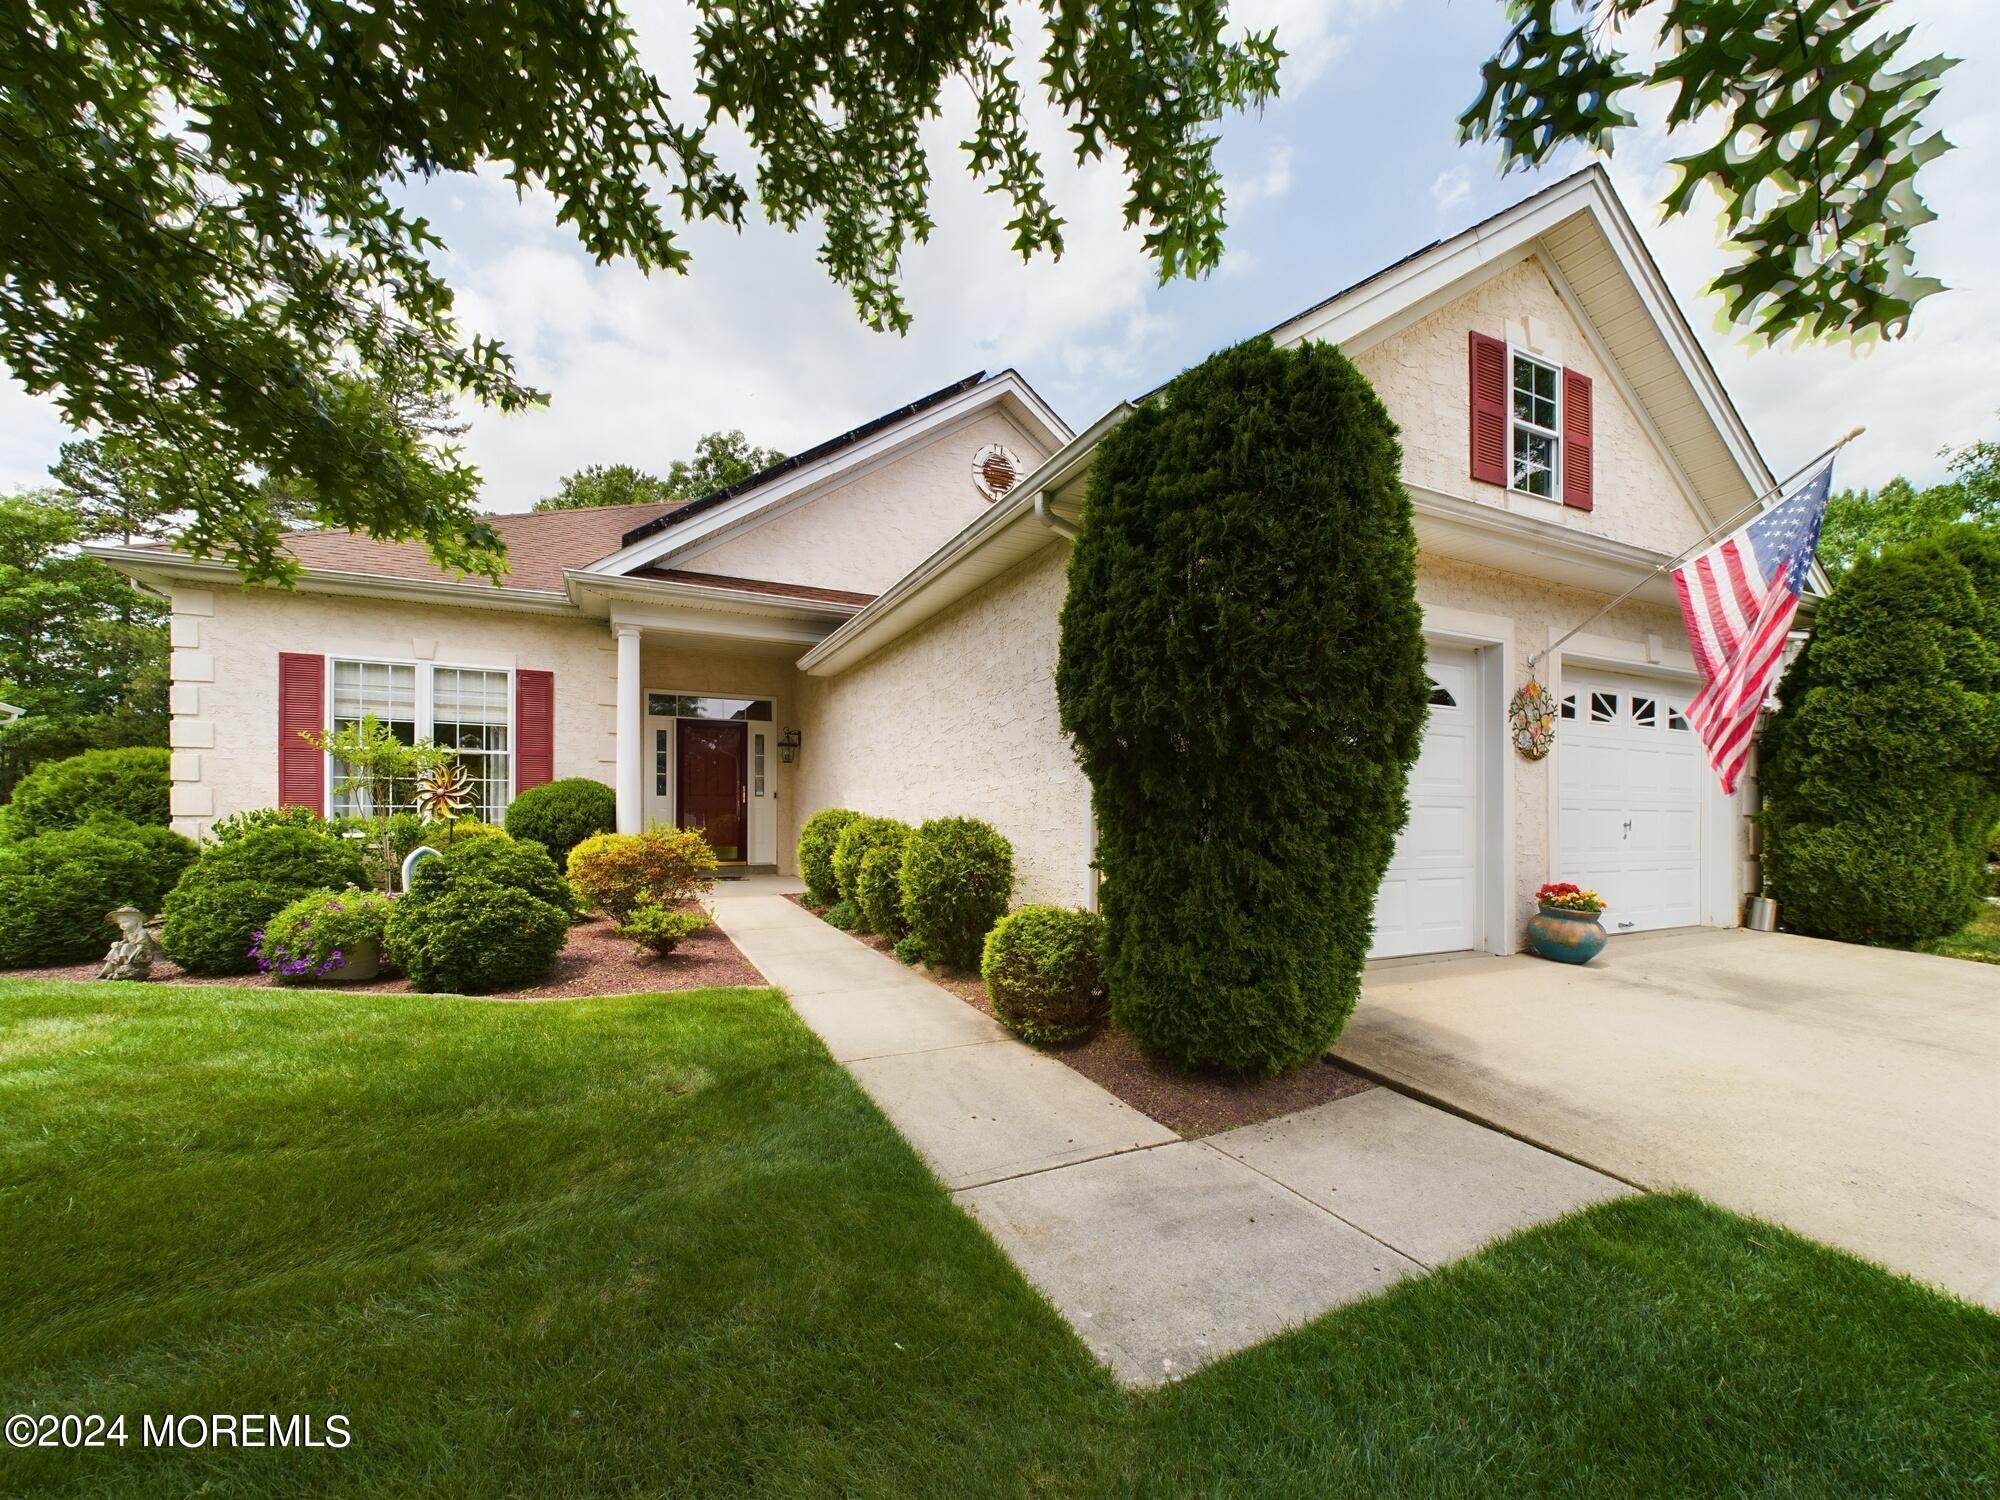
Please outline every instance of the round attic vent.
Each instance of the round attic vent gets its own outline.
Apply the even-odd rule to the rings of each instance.
[[[972,474],[976,487],[990,501],[996,501],[1011,491],[1022,475],[1020,465],[1015,455],[1005,445],[994,443],[983,448],[973,457]]]

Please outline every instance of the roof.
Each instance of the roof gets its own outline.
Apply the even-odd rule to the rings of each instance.
[[[866,593],[670,568],[640,567],[624,576],[688,584],[777,597],[861,607],[871,603],[876,596]]]

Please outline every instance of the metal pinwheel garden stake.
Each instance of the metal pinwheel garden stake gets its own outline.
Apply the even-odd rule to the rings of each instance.
[[[457,820],[474,801],[472,778],[464,766],[452,760],[424,769],[416,780],[414,798],[416,810],[425,823],[445,822],[448,826]]]

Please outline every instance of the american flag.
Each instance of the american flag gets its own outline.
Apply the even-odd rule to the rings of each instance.
[[[1832,459],[1792,495],[1672,573],[1696,663],[1704,680],[1686,715],[1703,742],[1725,792],[1733,794],[1750,750],[1756,717],[1781,660],[1787,633],[1812,562],[1828,504]]]

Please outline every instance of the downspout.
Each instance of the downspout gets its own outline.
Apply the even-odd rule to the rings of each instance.
[[[1044,489],[1037,492],[1034,503],[1034,512],[1037,519],[1043,526],[1070,540],[1076,540],[1081,533],[1078,527],[1055,514],[1051,506],[1049,490]]]
[[[1094,913],[1099,910],[1100,873],[1097,866],[1098,826],[1095,815],[1094,796],[1087,796],[1085,812],[1086,836],[1084,885],[1086,909]],[[1050,504],[1049,490],[1043,489],[1036,492],[1034,511],[1037,520],[1046,528],[1073,542],[1081,535],[1080,528],[1055,514]]]

